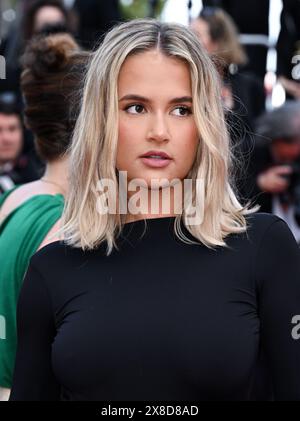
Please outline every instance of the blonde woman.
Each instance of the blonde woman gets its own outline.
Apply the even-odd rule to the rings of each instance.
[[[297,338],[297,316],[300,311],[300,268],[299,249],[287,225],[279,217],[255,212],[250,206],[242,207],[235,195],[230,174],[233,165],[220,97],[219,81],[216,70],[194,34],[187,28],[174,24],[162,24],[154,20],[136,20],[119,25],[110,31],[93,57],[87,72],[80,115],[76,125],[71,152],[70,188],[64,213],[64,240],[46,246],[33,257],[24,282],[18,309],[18,349],[11,400],[225,400],[248,400],[257,357],[262,350],[266,353],[274,382],[275,399],[300,399],[300,342]]]

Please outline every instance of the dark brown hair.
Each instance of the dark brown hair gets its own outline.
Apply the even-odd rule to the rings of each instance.
[[[24,69],[21,78],[21,86],[25,102],[24,118],[26,126],[31,129],[35,137],[36,149],[42,159],[48,161],[52,161],[63,155],[69,146],[79,109],[78,97],[82,86],[82,81],[89,54],[81,51],[73,38],[67,34],[55,34],[55,35],[35,37],[28,45],[22,60]]]

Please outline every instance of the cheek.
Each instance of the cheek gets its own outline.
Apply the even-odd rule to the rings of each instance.
[[[199,144],[199,136],[198,131],[196,127],[187,127],[185,131],[183,132],[183,136],[177,138],[178,143],[177,154],[177,167],[176,171],[179,173],[175,176],[179,176],[179,178],[184,178],[189,172],[193,165],[197,152]]]
[[[123,121],[121,120],[119,123],[118,139],[117,156],[117,164],[121,162],[122,163],[126,162],[128,157],[128,151],[132,150],[133,137],[132,139],[132,131],[130,128],[130,126]]]
[[[120,118],[119,122],[118,139],[118,144],[123,148],[128,147],[126,148],[131,148],[138,147],[141,142],[142,137],[143,133],[142,127],[140,127],[140,125],[133,121],[131,121],[125,118]]]
[[[126,142],[127,144],[129,137],[130,139],[130,129],[123,120],[121,120],[119,121],[118,140],[118,147],[121,147],[119,148],[126,146]]]
[[[192,127],[187,128],[184,133],[183,143],[182,141],[181,144],[181,149],[182,157],[184,157],[184,160],[190,162],[194,160],[199,143],[199,135],[196,127],[192,125]]]
[[[205,48],[209,53],[211,49],[211,44],[209,36],[205,34],[202,39],[203,40],[202,42]]]
[[[16,146],[20,147],[22,143],[22,136],[21,134],[17,132],[18,133],[14,134],[13,138],[14,140],[14,144],[15,142]]]
[[[137,125],[133,126],[132,122],[129,122],[123,119],[119,119],[118,140],[116,164],[118,169],[130,171],[130,169],[133,164],[133,157],[139,154],[141,145],[141,136],[139,131]]]

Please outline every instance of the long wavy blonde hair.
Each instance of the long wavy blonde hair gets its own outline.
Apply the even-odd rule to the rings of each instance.
[[[227,246],[224,240],[228,234],[245,232],[247,228],[247,221],[244,215],[257,211],[257,207],[251,209],[249,204],[242,206],[234,193],[232,171],[233,158],[230,149],[230,142],[224,117],[218,73],[210,59],[191,30],[179,24],[162,23],[152,19],[138,19],[118,25],[108,32],[99,48],[94,52],[86,74],[80,113],[75,129],[70,151],[69,194],[66,200],[63,216],[63,238],[67,244],[87,250],[98,247],[101,243],[106,242],[108,256],[117,245],[116,240],[124,225],[120,214],[99,214],[96,208],[97,182],[103,178],[111,180],[117,185],[116,157],[118,141],[118,106],[117,83],[121,67],[127,57],[157,48],[167,56],[182,60],[189,65],[192,85],[193,113],[199,133],[199,146],[193,166],[187,177],[193,180],[199,179],[204,180],[204,215],[202,223],[198,225],[188,225],[185,211],[175,217],[174,231],[181,240],[189,244],[203,244],[211,248],[218,246]],[[181,228],[181,219],[196,241],[185,236]]]

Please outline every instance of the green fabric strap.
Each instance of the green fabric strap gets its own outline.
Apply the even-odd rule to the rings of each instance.
[[[42,195],[36,195],[27,200],[8,215],[5,218],[0,226],[0,316],[4,317],[5,323],[5,339],[0,339],[0,387],[5,387],[10,388],[12,384],[12,377],[17,343],[16,334],[16,312],[17,302],[21,286],[31,257],[37,250],[49,231],[61,216],[64,204],[64,199],[62,195],[54,195],[44,194]],[[0,207],[3,205],[4,201],[13,190],[5,193],[5,197],[0,197]]]

